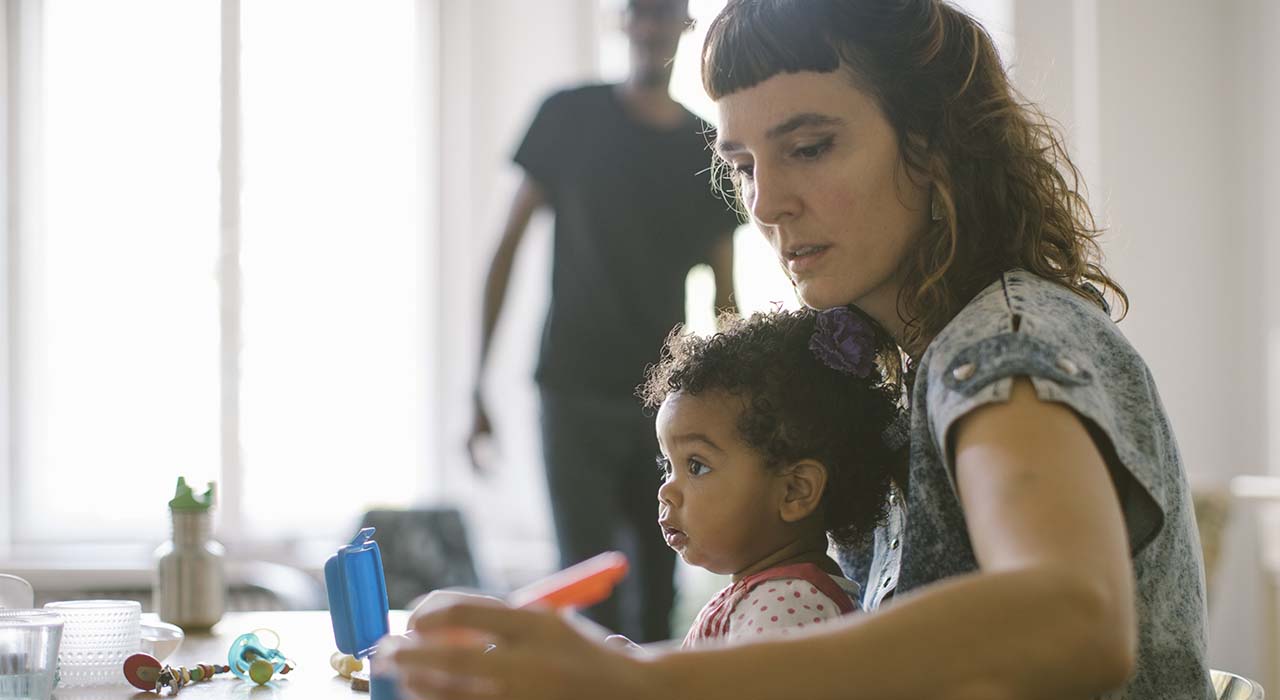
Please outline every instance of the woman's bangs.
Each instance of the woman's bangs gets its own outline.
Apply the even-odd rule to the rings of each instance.
[[[778,74],[810,71],[826,73],[837,70],[841,63],[840,55],[831,44],[820,9],[823,4],[806,0],[775,1],[748,1],[731,3],[713,22],[708,31],[702,58],[704,88],[713,100],[754,86]]]

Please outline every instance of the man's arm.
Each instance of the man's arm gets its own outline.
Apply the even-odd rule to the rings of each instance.
[[[717,314],[727,311],[735,313],[739,312],[734,295],[734,231],[730,230],[715,243],[710,254],[710,264],[714,273],[715,285],[715,292],[714,309]]]
[[[483,296],[481,340],[473,394],[473,422],[468,446],[473,468],[477,471],[483,470],[476,453],[477,440],[491,433],[491,425],[482,401],[480,389],[495,329],[500,316],[516,253],[533,215],[539,207],[546,203],[546,197],[542,189],[532,177],[526,174],[522,180],[509,208],[501,239],[489,265]]]
[[[500,316],[516,253],[533,215],[539,207],[546,203],[545,193],[532,177],[525,174],[510,205],[500,242],[492,258],[486,278],[483,301],[481,343],[476,382],[478,389],[488,355],[493,334]]]

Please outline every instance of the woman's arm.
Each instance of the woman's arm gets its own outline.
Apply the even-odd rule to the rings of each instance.
[[[1123,684],[1132,672],[1136,643],[1132,574],[1124,524],[1107,468],[1081,420],[1065,406],[1039,401],[1027,379],[1016,380],[1010,401],[977,409],[957,424],[953,437],[957,484],[981,573],[951,579],[898,599],[878,613],[851,618],[849,626],[797,643],[774,643],[701,654],[668,655],[655,664],[677,698],[782,697],[800,681],[806,698],[1086,698]]]
[[[575,698],[684,698],[707,700],[802,696],[814,700],[844,698],[1088,698],[1123,684],[1133,670],[1136,633],[1131,566],[1122,516],[1105,464],[1081,420],[1065,406],[1039,401],[1028,380],[1017,380],[1009,402],[979,408],[956,424],[953,436],[956,478],[981,572],[951,579],[900,597],[880,611],[832,622],[810,636],[710,651],[669,653],[652,660],[629,659],[586,641],[553,615],[462,606],[427,615],[417,625],[423,633],[458,626],[484,630],[504,651],[486,655],[463,649],[417,648],[400,656],[415,688],[425,696],[445,686],[453,690],[433,697]],[[501,692],[469,694],[476,687],[460,677],[480,678],[478,687]]]

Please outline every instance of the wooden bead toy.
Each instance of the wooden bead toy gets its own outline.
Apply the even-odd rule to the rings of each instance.
[[[155,657],[145,653],[136,653],[127,658],[124,663],[124,674],[129,683],[140,690],[159,693],[167,687],[172,695],[176,694],[188,684],[210,680],[215,674],[229,672],[229,667],[225,665],[209,664],[200,664],[190,668],[183,666],[174,667],[161,664]]]

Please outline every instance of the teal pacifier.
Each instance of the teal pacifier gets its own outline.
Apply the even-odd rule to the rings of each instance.
[[[228,665],[232,673],[240,678],[260,685],[265,684],[273,674],[288,674],[295,666],[279,649],[279,636],[272,630],[263,629],[238,636],[232,643],[228,655]],[[266,645],[258,635],[259,631],[268,632],[275,637],[275,645]],[[266,673],[265,665],[270,665],[270,673]]]

